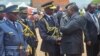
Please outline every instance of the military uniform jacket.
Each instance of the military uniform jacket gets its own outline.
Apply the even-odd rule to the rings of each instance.
[[[2,43],[4,43],[3,39],[4,33],[1,27],[3,26],[0,26],[0,56],[4,56],[4,44]],[[3,21],[4,20],[0,20],[0,25],[2,25]]]
[[[22,30],[23,30],[22,26],[20,26],[22,25],[17,22],[16,23],[17,27],[15,27],[8,19],[3,22],[5,23],[0,24],[0,26],[4,33],[3,39],[3,43],[5,52],[5,54],[9,56],[9,55],[14,56],[16,56],[17,51],[19,45],[21,44],[23,47],[23,49],[26,49],[27,45],[27,44],[23,36]],[[15,52],[10,50],[16,50]],[[15,46],[17,47],[14,47]],[[12,48],[11,49],[11,47],[12,47]],[[14,55],[14,53],[15,53],[15,54]]]
[[[41,50],[45,52],[55,52],[55,50],[56,38],[55,38],[52,36],[50,36],[54,33],[53,32],[49,32],[48,34],[48,32],[45,21],[44,22],[44,18],[48,23],[50,27],[56,26],[56,22],[55,18],[51,19],[47,16],[45,14],[44,17],[40,20],[38,24],[39,24],[40,33],[42,40]]]

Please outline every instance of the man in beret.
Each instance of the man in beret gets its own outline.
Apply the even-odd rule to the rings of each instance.
[[[3,24],[3,27],[1,24],[2,28],[2,29],[4,33],[4,38],[3,36],[4,40],[3,38],[4,43],[3,41],[4,45],[5,49],[4,48],[5,52],[5,56],[26,56],[27,55],[26,52],[27,44],[23,36],[23,29],[22,25],[18,22],[17,21],[17,17],[18,13],[19,12],[15,11],[17,7],[17,5],[13,5],[11,6],[6,8],[4,11],[6,14],[6,19]]]
[[[42,40],[41,51],[45,52],[45,53],[49,55],[47,56],[61,56],[60,51],[59,45],[58,42],[60,39],[57,35],[53,35],[54,31],[55,30],[52,30],[53,27],[57,28],[58,25],[56,24],[58,24],[56,20],[53,16],[54,10],[57,8],[53,5],[53,1],[49,1],[51,2],[48,2],[42,5],[41,7],[45,8],[44,9],[44,15],[39,22],[40,35],[41,35]],[[51,27],[51,31],[50,29]],[[57,31],[57,33],[58,33],[58,32]]]

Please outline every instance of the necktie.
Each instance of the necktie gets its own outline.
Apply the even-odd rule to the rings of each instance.
[[[52,16],[50,17],[51,23],[53,23],[55,26],[55,22],[53,17]]]
[[[13,24],[15,28],[16,31],[18,32],[17,26],[15,22],[13,22]]]
[[[14,21],[13,24],[15,28],[16,26],[15,22]]]

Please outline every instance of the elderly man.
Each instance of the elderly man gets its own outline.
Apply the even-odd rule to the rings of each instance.
[[[61,30],[61,31],[63,34],[61,42],[61,52],[62,54],[66,54],[66,56],[82,56],[83,50],[84,50],[83,47],[83,41],[82,30],[84,30],[85,26],[85,20],[81,18],[79,13],[78,10],[79,10],[77,5],[75,3],[71,3],[66,6],[67,11],[66,9],[67,15],[64,15],[66,16],[61,19],[61,24],[60,22],[61,26],[60,24],[61,28],[60,26]]]
[[[38,44],[38,40],[37,40],[37,32],[36,32],[37,24],[34,17],[33,17],[34,15],[33,15],[33,8],[30,7],[28,8],[26,10],[28,10],[26,12],[27,17],[25,18],[26,21],[25,21],[26,24],[30,29],[33,32],[33,36],[28,36],[29,38],[27,38],[27,42],[32,47],[32,54],[30,56],[35,56],[36,55],[36,49]],[[23,13],[25,13],[24,11]],[[25,9],[24,9],[25,10]]]

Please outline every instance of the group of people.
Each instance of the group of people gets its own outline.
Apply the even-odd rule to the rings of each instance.
[[[55,10],[55,5],[53,5],[53,2],[49,2],[47,3],[42,5],[42,6],[44,9],[44,14],[43,18],[39,20],[38,26],[40,31],[40,33],[42,40],[41,51],[44,51],[46,56],[48,55],[49,56],[65,56],[63,55],[70,56],[82,56],[82,54],[84,51],[84,47],[83,43],[85,42],[86,44],[86,48],[87,56],[95,56],[100,55],[99,48],[100,50],[100,42],[99,44],[100,38],[100,15],[99,10],[100,12],[100,5],[95,4],[91,3],[87,6],[88,7],[83,10],[85,10],[85,14],[84,12],[79,12],[79,9],[76,3],[70,3],[66,6],[64,11],[60,11],[56,9],[58,8],[57,6]]]
[[[36,13],[36,11],[33,12],[31,7],[27,8],[29,7],[20,7],[18,10],[18,5],[11,5],[7,7],[4,5],[0,5],[0,56],[35,56],[35,51],[38,43],[37,38],[36,32],[37,26],[37,22],[36,24],[38,16],[37,14],[39,13]]]
[[[85,13],[81,14],[81,12],[79,12],[79,9],[76,3],[70,3],[66,6],[64,11],[61,11],[59,6],[56,6],[52,3],[55,1],[50,1],[40,6],[44,9],[43,13],[39,13],[38,11],[33,11],[33,8],[31,7],[22,7],[18,8],[18,5],[12,5],[8,7],[5,7],[5,5],[0,5],[0,56],[36,56],[35,52],[38,45],[38,38],[37,27],[39,30],[39,32],[42,40],[41,49],[45,54],[45,56],[81,56],[84,51],[84,41],[86,44],[86,48],[87,56],[99,56],[100,54],[100,18],[100,4],[96,5],[97,4],[90,3],[85,10]]]

